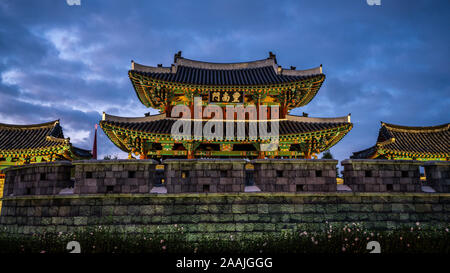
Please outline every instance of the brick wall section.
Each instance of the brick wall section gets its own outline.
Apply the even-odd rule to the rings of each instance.
[[[337,160],[332,160],[322,159],[318,160],[300,159],[268,159],[263,160],[252,160],[255,170],[255,185],[265,192],[332,192],[336,191],[336,170]]]
[[[10,167],[4,170],[5,175],[4,196],[8,196],[12,194],[16,196],[25,195],[45,195],[58,194],[63,188],[73,187],[73,183],[70,176],[72,164],[68,161],[58,161],[60,162],[41,163],[19,166]]]
[[[420,192],[421,190],[420,174],[419,167],[423,162],[408,160],[377,160],[372,159],[368,160],[364,159],[343,160],[341,163],[344,168],[343,174],[344,178],[344,184],[349,186],[354,192]]]
[[[163,161],[165,166],[166,186],[168,193],[197,192],[209,192],[213,193],[222,192],[244,192],[245,182],[245,165],[248,161],[237,159],[196,159],[192,160],[182,159],[170,159]]]
[[[170,232],[175,224],[183,228],[190,238],[197,236],[228,236],[232,234],[252,234],[264,232],[279,232],[287,230],[302,231],[321,231],[327,221],[335,227],[355,222],[361,223],[368,228],[378,230],[416,227],[418,221],[421,228],[449,228],[450,218],[450,193],[323,193],[319,194],[269,193],[209,194],[169,194],[165,195],[139,194],[127,194],[68,196],[41,196],[7,197],[3,200],[3,207],[0,219],[0,229],[5,228],[6,232],[17,233],[69,232],[99,225],[110,227],[118,231],[135,232],[142,228],[152,232],[158,230],[162,232]]]
[[[157,162],[153,160],[85,160],[81,161],[74,161],[73,164],[75,167],[75,182],[74,194],[118,193],[149,193],[155,182],[155,169]]]
[[[431,161],[424,164],[426,179],[426,185],[430,186],[438,192],[450,193],[450,161]]]

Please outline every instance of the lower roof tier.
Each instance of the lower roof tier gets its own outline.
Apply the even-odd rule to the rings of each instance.
[[[211,156],[252,156],[264,151],[268,154],[279,156],[310,157],[330,148],[334,145],[351,130],[350,115],[339,118],[313,118],[288,115],[286,119],[278,119],[278,134],[276,139],[277,147],[271,150],[265,150],[260,146],[271,142],[270,137],[261,137],[259,133],[263,123],[267,125],[269,133],[271,129],[271,122],[251,121],[241,121],[233,122],[233,133],[237,133],[239,128],[244,128],[245,134],[241,137],[227,138],[227,126],[230,121],[218,121],[218,125],[223,124],[222,137],[210,138],[203,136],[197,140],[193,134],[195,121],[186,119],[191,128],[190,134],[184,134],[184,136],[190,135],[189,139],[178,139],[171,134],[172,128],[180,119],[168,118],[164,115],[157,115],[138,118],[130,118],[118,117],[104,114],[103,119],[99,124],[114,144],[122,150],[129,153],[133,153],[142,157],[182,156],[191,152],[198,155]],[[202,120],[201,125],[203,132],[207,132],[208,123]],[[258,133],[254,139],[249,131],[253,128],[257,128]]]

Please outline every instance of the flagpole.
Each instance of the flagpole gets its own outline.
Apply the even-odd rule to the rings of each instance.
[[[92,153],[93,157],[91,157],[95,160],[97,160],[97,132],[98,124],[95,124],[94,140],[93,145]]]

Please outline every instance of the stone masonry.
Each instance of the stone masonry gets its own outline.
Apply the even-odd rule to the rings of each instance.
[[[51,195],[58,194],[63,188],[73,187],[73,182],[71,179],[71,172],[72,164],[68,161],[58,161],[60,162],[43,163],[39,163],[14,167],[9,167],[7,170],[7,174],[5,179],[4,196],[15,195]]]
[[[155,168],[158,161],[150,160],[86,160],[82,161],[74,161],[73,164],[75,167],[75,182],[74,194],[116,193],[148,193],[154,185],[159,183],[155,178]]]
[[[137,232],[145,228],[148,232],[173,232],[175,224],[183,228],[189,241],[204,236],[225,237],[244,235],[251,236],[260,233],[279,233],[285,231],[315,231],[319,232],[330,225],[336,228],[342,225],[357,222],[372,230],[381,230],[417,227],[418,221],[421,228],[448,228],[450,220],[450,194],[442,193],[325,193],[235,193],[221,194],[209,193],[207,194],[167,194],[163,195],[141,194],[133,194],[41,196],[24,196],[6,197],[3,201],[3,207],[0,219],[0,229],[4,229],[8,233],[16,233],[71,232],[100,226],[122,232]]]
[[[393,160],[361,159],[343,160],[341,163],[344,168],[343,174],[344,178],[344,184],[348,186],[355,192],[420,192],[421,190],[420,174],[419,167],[422,163],[418,161],[408,160]]]
[[[93,160],[68,162],[64,161],[15,166],[4,170],[6,176],[4,188],[5,196],[38,195],[48,195],[59,194],[62,189],[75,188],[71,190],[65,190],[63,194],[150,193],[200,193],[204,192],[215,193],[230,193],[245,192],[245,186],[255,186],[264,192],[333,192],[337,190],[336,179],[336,160],[274,159],[260,159],[251,161],[240,159],[169,159],[160,164],[153,160]],[[353,159],[343,161],[344,184],[356,192],[420,192],[422,184],[430,186],[439,192],[449,192],[449,162],[426,162],[406,160],[379,160]],[[427,182],[421,183],[419,175],[420,165],[425,165]],[[246,169],[246,165],[252,165],[251,169]]]
[[[220,192],[244,192],[245,182],[245,165],[247,161],[239,159],[195,159],[191,160],[183,159],[168,159],[163,162],[165,167],[167,193],[196,192],[209,192],[213,193]]]
[[[438,192],[442,192],[449,193],[450,191],[450,161],[429,161],[424,164],[425,171],[426,177],[426,184],[430,186]]]
[[[337,160],[319,159],[321,160],[299,159],[263,159],[251,161],[255,169],[255,185],[259,187],[264,192],[335,192],[337,187],[336,180],[336,170]]]

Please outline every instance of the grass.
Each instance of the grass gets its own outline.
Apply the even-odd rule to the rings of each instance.
[[[251,238],[238,233],[229,235],[225,238],[216,238],[200,239],[194,242],[188,240],[182,226],[174,225],[171,233],[150,233],[145,230],[134,233],[121,233],[112,231],[107,228],[100,226],[73,233],[56,233],[24,235],[12,235],[0,230],[0,253],[68,253],[66,246],[69,241],[78,241],[81,246],[81,253],[144,253],[209,254],[246,254],[321,253],[369,253],[366,243],[377,240],[380,244],[382,253],[450,253],[450,233],[448,228],[442,230],[434,229],[422,230],[419,223],[415,226],[408,229],[389,231],[371,231],[366,229],[358,222],[339,227],[335,227],[325,224],[321,232],[308,232],[304,231],[276,233],[255,235]]]

